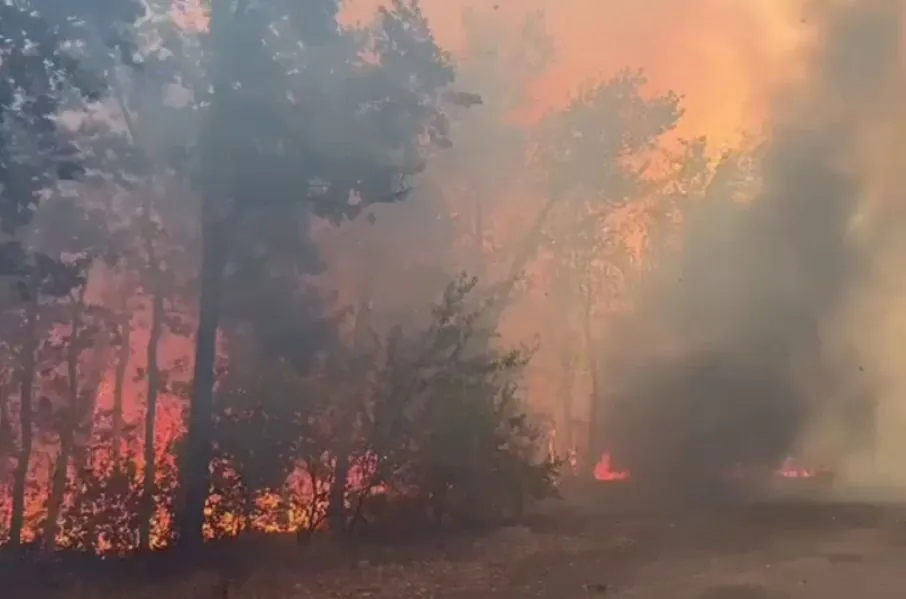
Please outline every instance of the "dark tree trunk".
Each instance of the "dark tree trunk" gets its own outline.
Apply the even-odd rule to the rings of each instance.
[[[561,457],[568,456],[575,449],[574,430],[574,408],[573,395],[575,358],[568,351],[564,351],[564,356],[561,361],[563,376],[563,381],[560,393],[561,422],[562,430],[558,430],[558,449]]]
[[[334,474],[329,493],[327,520],[332,534],[342,535],[347,533],[350,521],[346,503],[352,455],[351,448],[355,442],[356,429],[354,425],[358,410],[365,408],[358,403],[357,398],[345,397],[342,418],[344,439],[338,443],[339,448],[334,469]],[[374,276],[367,276],[359,293],[359,303],[352,334],[353,351],[356,355],[365,348],[370,341],[372,318],[371,303],[375,281]],[[360,504],[355,507],[360,509]]]
[[[5,492],[9,479],[10,458],[14,452],[15,442],[9,407],[10,396],[12,391],[12,387],[8,381],[0,387],[0,492]]]
[[[600,457],[603,450],[600,437],[600,395],[601,391],[598,355],[592,330],[592,320],[591,315],[592,309],[591,298],[586,298],[583,316],[583,335],[590,375],[591,388],[589,400],[587,461],[586,468],[589,474],[593,474],[594,467]]]
[[[151,550],[151,525],[155,509],[156,477],[156,454],[155,449],[156,417],[160,380],[158,360],[158,351],[162,330],[164,314],[163,296],[156,288],[152,301],[152,314],[151,325],[147,347],[147,375],[146,408],[144,427],[144,460],[143,487],[140,520],[140,550]]]
[[[10,546],[15,547],[21,546],[21,538],[24,525],[24,518],[27,483],[33,444],[33,392],[36,364],[38,307],[37,290],[33,288],[31,299],[27,302],[23,350],[20,359],[21,368],[20,375],[20,448],[14,478],[12,514],[10,532]]]
[[[68,387],[68,405],[64,417],[61,421],[60,440],[60,449],[51,476],[49,497],[43,537],[45,551],[51,552],[55,549],[58,522],[67,486],[69,465],[73,454],[76,431],[79,425],[79,416],[81,412],[79,402],[78,362],[81,351],[82,307],[84,288],[79,293],[74,305],[66,359]]]
[[[185,459],[181,472],[181,490],[184,495],[179,531],[180,535],[180,544],[187,548],[198,548],[203,542],[204,511],[210,487],[210,463],[212,451],[213,425],[213,391],[215,380],[216,337],[218,332],[225,261],[225,222],[214,214],[217,208],[211,204],[217,200],[209,195],[205,200],[203,210],[203,246],[200,279],[199,322],[197,329],[192,401],[190,405]]]
[[[122,434],[124,425],[123,416],[124,394],[125,381],[131,357],[131,333],[132,327],[130,315],[124,301],[122,318],[120,324],[120,330],[121,336],[115,371],[112,413],[112,439],[114,462],[114,466],[118,471],[121,467]]]
[[[232,139],[229,112],[224,109],[233,90],[228,59],[232,21],[238,17],[232,2],[224,0],[212,0],[210,7],[209,27],[212,49],[213,95],[201,133],[199,179],[204,190],[201,211],[201,227],[202,251],[200,269],[199,319],[196,336],[194,373],[184,460],[180,473],[180,490],[183,496],[178,528],[180,545],[189,550],[199,548],[203,542],[204,511],[210,488],[210,463],[212,455],[216,344],[219,324],[228,238],[239,221],[238,207],[232,201],[232,184],[235,174],[231,146],[236,140]]]
[[[543,239],[542,233],[550,215],[557,204],[557,198],[550,198],[535,219],[530,230],[526,233],[517,249],[510,267],[508,277],[503,283],[490,309],[490,316],[493,323],[498,323],[504,311],[509,304],[514,290],[524,269],[536,254]]]
[[[54,551],[56,546],[56,536],[61,509],[66,489],[68,467],[73,453],[74,443],[74,414],[67,414],[63,424],[65,428],[61,433],[60,449],[50,479],[50,493],[48,501],[47,516],[44,525],[43,538],[44,550],[48,552]]]
[[[80,431],[80,439],[76,440],[73,447],[75,470],[77,478],[77,484],[86,474],[90,474],[91,442],[94,430],[94,414],[104,374],[104,370],[102,364],[96,364],[91,371],[91,379],[85,388],[80,398],[80,413],[83,417],[79,423]],[[97,549],[96,520],[92,518],[86,525],[86,537]],[[90,498],[80,493],[76,498],[75,514],[85,514],[84,504]]]
[[[347,522],[346,496],[350,466],[350,454],[346,451],[342,451],[337,455],[333,478],[330,489],[327,516],[331,534],[342,535],[346,533]]]

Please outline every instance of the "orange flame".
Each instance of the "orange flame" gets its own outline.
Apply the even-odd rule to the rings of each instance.
[[[594,476],[597,481],[620,481],[629,479],[630,475],[628,471],[615,470],[612,466],[612,457],[610,452],[604,452],[594,468]]]
[[[604,451],[594,468],[594,478],[599,481],[604,482],[624,481],[630,479],[631,475],[629,471],[615,469],[612,464],[612,456],[610,452]],[[788,457],[774,473],[775,476],[782,478],[791,479],[812,478],[818,476],[820,470],[812,468],[807,468],[797,465],[792,458]]]

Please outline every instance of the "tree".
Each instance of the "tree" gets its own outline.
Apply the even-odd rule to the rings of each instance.
[[[631,310],[631,298],[645,278],[646,271],[654,269],[668,247],[674,246],[683,212],[704,196],[711,171],[703,138],[690,141],[680,141],[678,150],[662,148],[656,168],[651,168],[636,190],[621,203],[613,204],[595,197],[575,197],[551,215],[551,221],[545,231],[545,248],[555,274],[553,283],[573,321],[561,329],[571,347],[564,351],[576,350],[572,339],[580,338],[591,386],[588,420],[588,456],[594,461],[604,448],[599,440],[601,403],[604,393],[602,382],[608,378],[608,363],[614,356],[606,354],[606,342],[596,332],[616,323]],[[564,426],[571,427],[572,411],[567,409],[564,414]],[[574,431],[568,430],[567,436],[575,444]]]
[[[554,259],[555,285],[568,295],[575,314],[582,315],[567,334],[580,337],[586,349],[593,397],[600,393],[596,339],[592,338],[593,316],[603,296],[612,296],[627,266],[627,248],[621,236],[626,233],[627,212],[642,212],[666,185],[657,169],[662,138],[675,128],[682,113],[679,96],[670,93],[648,97],[645,90],[646,80],[641,73],[626,70],[603,82],[586,86],[563,111],[550,114],[538,125],[534,138],[534,165],[546,200],[528,230],[511,250],[507,276],[499,284],[494,308],[488,315],[497,322],[512,298],[524,269],[544,251]],[[564,408],[563,425],[566,437],[573,437],[571,409]]]
[[[523,269],[536,254],[544,238],[544,228],[556,208],[568,202],[590,202],[598,213],[614,210],[650,193],[658,185],[648,178],[661,138],[676,127],[682,113],[679,96],[671,92],[649,98],[645,94],[646,79],[642,73],[626,70],[607,81],[585,87],[565,110],[551,115],[539,125],[536,138],[537,150],[535,158],[539,169],[541,186],[547,198],[530,229],[514,250],[509,275],[504,281],[502,295],[507,298],[512,292]]]
[[[133,61],[133,43],[120,32],[142,15],[142,4],[136,0],[117,2],[94,0],[63,5],[39,0],[4,4],[0,9],[0,53],[3,59],[0,72],[0,182],[3,186],[0,220],[4,234],[11,235],[28,223],[43,191],[57,179],[70,180],[81,172],[74,147],[59,132],[55,117],[74,92],[87,100],[97,100],[104,89],[103,80],[87,63],[102,53],[115,52],[129,63]],[[4,246],[6,274],[18,274],[15,267],[24,267],[17,243],[9,240]],[[73,54],[73,48],[84,47],[81,55]]]
[[[188,326],[179,310],[189,304],[194,293],[189,282],[195,255],[191,234],[192,219],[193,198],[185,182],[187,172],[168,167],[160,155],[160,150],[144,132],[169,109],[163,92],[152,93],[140,79],[114,78],[111,83],[113,111],[121,117],[123,128],[111,127],[108,119],[101,119],[89,140],[83,140],[83,145],[93,158],[91,165],[121,202],[110,210],[112,222],[108,223],[108,236],[116,246],[117,263],[113,275],[118,281],[114,302],[119,349],[115,369],[112,436],[115,470],[120,471],[121,436],[125,424],[123,420],[123,394],[133,350],[131,340],[133,327],[142,324],[148,329],[144,366],[138,369],[137,377],[145,380],[145,403],[143,463],[143,479],[139,519],[139,546],[146,551],[151,548],[151,522],[155,511],[156,431],[158,398],[166,389],[165,373],[159,363],[159,347],[166,334],[188,336]],[[160,63],[158,56],[148,55],[143,62],[158,73],[170,71],[173,66]],[[161,23],[153,23],[153,27],[167,27]],[[145,317],[142,323],[137,314]]]
[[[28,295],[18,308],[7,310],[7,318],[13,319],[12,334],[19,390],[19,417],[20,421],[19,450],[13,484],[13,498],[10,540],[13,547],[18,546],[21,541],[24,519],[25,503],[36,422],[34,400],[37,374],[42,371],[50,371],[59,365],[59,360],[53,356],[52,340],[49,335],[53,330],[53,314],[59,310],[57,299],[67,297],[71,290],[83,285],[82,264],[57,261],[43,253],[34,253],[34,264],[24,276],[23,282]],[[51,409],[47,399],[43,395],[40,399],[42,408],[39,415],[48,416]],[[47,357],[48,349],[52,355]]]
[[[190,547],[200,542],[209,482],[216,341],[224,284],[224,271],[234,238],[248,213],[272,209],[274,204],[303,201],[315,214],[338,220],[353,216],[371,203],[401,200],[407,193],[405,178],[423,168],[420,139],[444,143],[447,125],[438,107],[439,96],[454,78],[446,57],[439,49],[416,3],[397,0],[380,11],[378,22],[368,30],[343,30],[337,23],[337,4],[332,0],[293,5],[275,0],[258,4],[213,0],[207,30],[200,34],[210,50],[202,69],[211,80],[212,94],[200,102],[207,106],[196,154],[197,180],[203,198],[199,312],[192,397],[182,485],[185,498],[180,524],[181,541]]]
[[[25,317],[27,342],[22,348],[22,369],[20,373],[20,445],[15,476],[11,544],[17,546],[21,539],[26,478],[29,468],[32,439],[32,387],[34,380],[34,346],[38,296],[49,285],[47,277],[67,271],[51,265],[45,257],[28,255],[14,235],[30,221],[43,192],[57,180],[68,180],[78,176],[81,170],[75,149],[60,132],[56,119],[59,111],[73,94],[89,100],[97,99],[103,91],[103,80],[83,61],[113,51],[131,64],[133,45],[121,30],[141,16],[142,4],[136,0],[109,2],[105,0],[64,4],[33,0],[3,4],[0,8],[0,187],[0,227],[7,238],[0,246],[1,274],[14,277],[19,294],[24,296],[28,309]],[[74,48],[83,48],[81,55],[73,54]]]

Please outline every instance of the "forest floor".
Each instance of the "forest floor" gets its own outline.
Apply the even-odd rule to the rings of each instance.
[[[34,593],[3,594],[10,598],[73,599],[325,599],[330,598],[427,599],[576,599],[590,597],[655,599],[901,599],[906,591],[906,507],[892,504],[840,503],[784,500],[702,511],[666,513],[621,507],[609,501],[606,493],[586,493],[546,506],[524,524],[479,537],[448,539],[403,547],[317,547],[318,560],[306,558],[292,545],[253,552],[247,566],[155,577],[153,582],[108,581],[104,585],[70,582]]]

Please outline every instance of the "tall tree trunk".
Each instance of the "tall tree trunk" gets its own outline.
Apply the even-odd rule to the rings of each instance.
[[[131,316],[128,311],[127,302],[123,300],[122,315],[120,322],[120,344],[116,363],[113,395],[112,418],[112,438],[114,467],[118,472],[121,468],[122,438],[124,423],[123,416],[124,394],[125,381],[131,357],[131,333],[132,329]]]
[[[327,516],[331,533],[335,535],[342,535],[346,533],[347,523],[346,496],[350,467],[350,454],[345,447],[338,450],[335,460],[333,477],[329,493]]]
[[[516,251],[510,267],[508,277],[503,281],[489,310],[490,322],[499,323],[504,311],[509,304],[514,290],[524,269],[536,254],[541,243],[545,225],[558,202],[556,197],[551,197],[536,217],[530,229],[523,237]]]
[[[80,395],[80,408],[79,412],[84,418],[84,422],[79,422],[80,434],[74,445],[74,460],[76,476],[76,484],[78,485],[90,467],[91,449],[91,440],[93,435],[95,422],[94,415],[105,370],[100,363],[92,367],[89,380]],[[96,520],[91,518],[86,525],[85,537],[92,543],[94,548],[98,547],[98,539],[96,533]],[[81,493],[76,497],[75,514],[85,514],[84,504],[91,498]]]
[[[345,397],[342,418],[345,437],[341,439],[335,456],[334,475],[329,492],[327,516],[329,526],[332,534],[341,535],[347,532],[348,516],[346,506],[346,500],[355,432],[353,424],[356,416],[356,411],[360,406],[356,397]],[[363,346],[369,342],[372,322],[371,315],[372,307],[371,303],[375,281],[373,272],[365,280],[359,294],[359,304],[353,328],[351,341],[354,357],[357,357]]]
[[[147,349],[147,376],[146,409],[144,427],[144,461],[143,488],[140,521],[140,550],[151,550],[151,526],[154,513],[156,486],[155,482],[156,470],[156,456],[155,447],[157,403],[160,385],[158,359],[158,349],[162,332],[164,313],[163,295],[156,284],[152,301],[152,317]],[[151,254],[152,268],[156,268],[156,262]]]
[[[210,4],[209,30],[213,49],[213,93],[199,141],[201,164],[199,168],[203,187],[202,214],[202,251],[200,273],[199,321],[196,334],[195,358],[192,397],[189,412],[185,459],[180,472],[180,484],[183,499],[178,528],[181,546],[189,550],[200,547],[203,542],[204,511],[210,487],[210,465],[213,435],[213,404],[215,377],[214,369],[228,237],[238,222],[238,208],[231,202],[233,171],[229,168],[233,155],[229,150],[237,141],[231,138],[232,128],[225,106],[233,90],[229,70],[231,66],[227,59],[233,22],[240,17],[234,4],[228,0],[212,0]]]
[[[590,381],[591,385],[589,401],[588,428],[588,439],[586,463],[586,469],[589,474],[593,474],[593,469],[603,450],[600,438],[600,410],[601,392],[598,354],[592,330],[592,299],[587,297],[583,313],[583,338],[587,354],[587,361],[590,373]]]
[[[568,457],[575,448],[573,422],[575,417],[573,397],[575,356],[567,350],[563,350],[561,361],[563,379],[560,391],[561,424],[562,430],[558,430],[560,456]]]
[[[45,551],[50,552],[54,551],[56,546],[56,537],[59,517],[66,489],[68,467],[72,456],[74,444],[74,414],[68,414],[63,423],[64,428],[61,432],[60,449],[51,474],[50,483],[50,493],[48,503],[46,519],[44,523],[43,542]]]
[[[79,416],[81,412],[79,404],[78,362],[81,351],[82,307],[85,292],[83,287],[74,300],[73,312],[66,361],[68,385],[68,404],[65,415],[61,422],[60,441],[60,449],[51,476],[49,497],[43,539],[45,551],[51,552],[55,549],[58,522],[67,484],[69,465],[73,454],[76,431],[79,425]]]
[[[12,514],[10,533],[10,545],[15,548],[20,546],[24,524],[25,504],[29,469],[33,446],[33,391],[36,368],[38,305],[37,282],[31,281],[31,295],[26,306],[26,321],[24,329],[24,341],[20,360],[21,368],[19,380],[20,386],[20,448],[14,478]]]
[[[14,451],[15,443],[9,407],[10,396],[12,391],[11,381],[8,381],[0,387],[0,492],[6,492],[6,487],[10,480],[8,477],[10,466],[10,459]]]
[[[185,461],[181,470],[181,491],[185,494],[180,519],[180,543],[187,548],[197,548],[203,541],[204,512],[210,485],[210,462],[212,450],[213,424],[213,389],[215,382],[214,364],[216,356],[216,339],[218,331],[225,262],[225,221],[216,215],[215,198],[207,196],[202,210],[208,214],[203,218],[202,260],[200,273],[199,323],[197,328],[196,339],[193,390],[189,413]]]
[[[151,197],[147,196],[142,205],[143,234],[148,263],[148,273],[153,291],[151,323],[146,351],[146,407],[144,425],[143,459],[144,463],[142,492],[139,520],[139,550],[150,551],[152,541],[151,534],[152,523],[155,510],[156,478],[156,427],[158,396],[160,389],[160,374],[158,356],[165,314],[163,291],[161,287],[160,266],[154,248]],[[120,85],[114,85],[113,89],[131,139],[135,145],[138,141],[138,132]],[[131,320],[126,323],[124,346],[127,350],[121,355],[119,364],[125,373],[131,351],[129,340]],[[196,374],[199,366],[199,349],[197,345],[196,350]],[[217,327],[215,314],[214,328],[215,344]],[[197,375],[195,379],[196,389],[199,383]],[[183,467],[189,467],[189,457]],[[221,277],[223,269],[222,263],[219,271]],[[206,310],[202,301],[202,314]],[[194,397],[193,402],[191,410],[195,408]],[[120,385],[120,398],[122,393]]]

